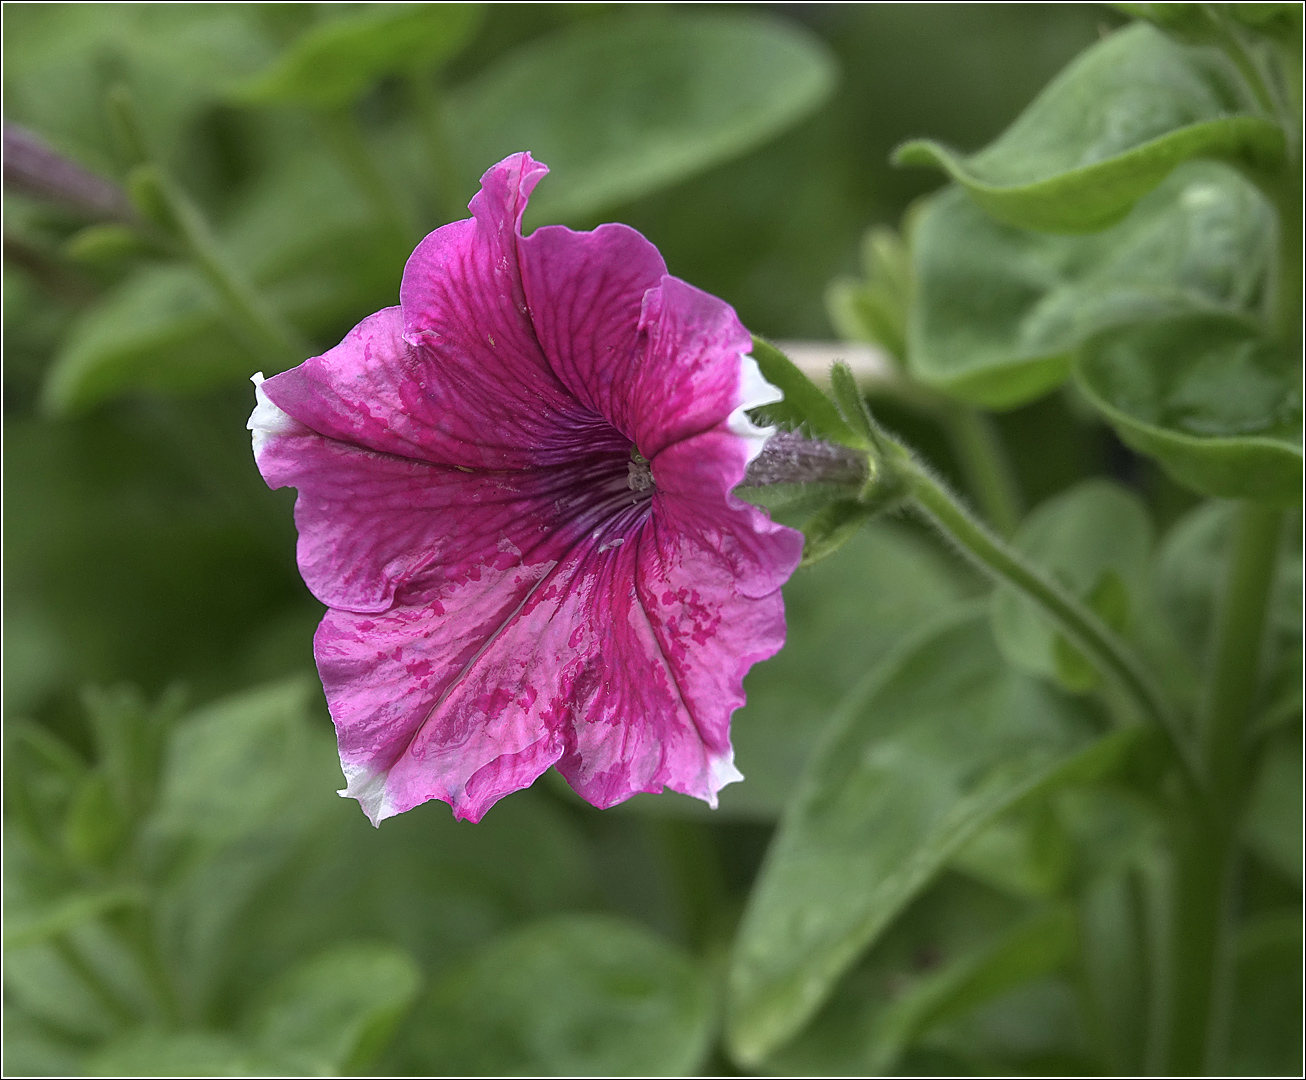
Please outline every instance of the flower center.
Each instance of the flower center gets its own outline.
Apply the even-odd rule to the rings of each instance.
[[[630,452],[630,459],[627,480],[628,486],[632,491],[643,492],[654,488],[654,483],[649,462],[633,445]]]

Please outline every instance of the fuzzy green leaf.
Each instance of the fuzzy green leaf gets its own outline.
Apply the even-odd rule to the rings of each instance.
[[[608,206],[652,192],[758,146],[812,111],[830,94],[835,80],[835,62],[820,42],[795,23],[765,14],[697,14],[585,22],[511,52],[450,96],[449,111],[450,139],[459,152],[470,197],[476,178],[493,163],[526,147],[553,172],[532,199],[526,221],[538,224],[592,214]]]
[[[1177,481],[1206,495],[1292,503],[1300,499],[1302,480],[1302,424],[1299,365],[1291,355],[1260,335],[1254,326],[1227,315],[1192,315],[1109,331],[1087,342],[1079,356],[1076,373],[1080,387],[1130,446],[1157,459]]]
[[[1023,523],[1014,540],[1015,546],[1083,599],[1116,633],[1127,633],[1146,601],[1152,532],[1146,508],[1138,496],[1107,481],[1091,479],[1040,505]],[[1041,614],[1036,605],[1010,588],[1002,587],[993,594],[991,610],[996,640],[1006,659],[1021,670],[1060,681],[1067,689],[1082,691],[1097,683],[1093,669]]]
[[[276,981],[256,1007],[248,1023],[251,1042],[273,1057],[298,1063],[307,1075],[348,1075],[366,1072],[414,1001],[421,984],[421,974],[414,960],[402,951],[386,945],[336,945],[302,963]]]
[[[966,158],[933,141],[914,141],[899,148],[894,159],[900,164],[937,165],[958,181],[987,213],[1007,224],[1031,230],[1074,233],[1100,230],[1125,216],[1136,201],[1162,181],[1177,164],[1194,157],[1218,157],[1266,170],[1277,168],[1284,153],[1284,135],[1277,125],[1257,113],[1255,103],[1233,64],[1218,50],[1181,45],[1150,26],[1137,24],[1114,34],[1090,49],[1064,70],[993,144]]]
[[[786,813],[754,890],[738,936],[729,979],[728,1041],[735,1059],[752,1067],[797,1032],[826,998],[837,979],[963,846],[1003,812],[1032,795],[1109,769],[1132,743],[1133,734],[1094,741],[1092,716],[1080,703],[1014,672],[1002,662],[982,614],[968,608],[912,640],[882,664],[836,713]]]
[[[922,211],[912,237],[917,291],[908,329],[907,366],[919,380],[985,407],[1004,408],[1030,401],[1063,381],[1070,374],[1072,351],[1090,335],[1109,327],[1189,310],[1247,312],[1259,307],[1274,249],[1275,215],[1257,189],[1227,165],[1195,161],[1179,168],[1160,188],[1141,200],[1127,218],[1111,229],[1091,236],[1065,237],[1023,231],[992,221],[957,188],[942,193]]]
[[[769,421],[788,429],[805,428],[812,437],[825,439],[851,446],[860,446],[857,436],[827,395],[820,389],[786,356],[772,344],[754,334],[752,355],[765,379],[780,390],[784,396],[781,402],[765,406],[761,410]]]
[[[233,94],[238,100],[253,104],[290,103],[329,108],[350,104],[380,77],[393,73],[414,74],[435,68],[457,53],[481,24],[482,5],[454,3],[368,5],[355,12],[316,23],[292,43],[270,69],[239,87]]]
[[[698,1071],[708,1050],[714,1006],[711,984],[691,958],[636,924],[608,916],[572,915],[533,924],[502,937],[438,986],[421,1013],[417,1034],[420,1074],[477,1075],[692,1075]]]

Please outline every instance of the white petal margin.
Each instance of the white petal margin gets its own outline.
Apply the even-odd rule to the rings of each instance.
[[[289,434],[299,429],[301,425],[273,403],[260,386],[266,380],[261,370],[250,377],[255,387],[256,397],[256,405],[247,422],[247,429],[251,431],[253,452],[256,460],[270,436]]]
[[[398,813],[388,795],[387,788],[388,773],[374,771],[366,765],[348,763],[342,760],[341,768],[346,781],[346,788],[336,792],[340,797],[356,799],[374,827],[379,827],[381,821],[394,816]]]
[[[729,748],[724,755],[710,760],[708,764],[708,780],[707,789],[709,794],[706,800],[712,810],[718,809],[718,793],[727,785],[743,780],[744,776],[735,766],[733,748]]]
[[[748,462],[752,461],[761,451],[766,441],[777,430],[773,427],[761,427],[753,423],[746,414],[748,410],[783,400],[783,392],[764,378],[754,358],[748,354],[740,354],[741,368],[739,389],[740,403],[727,418],[727,429],[745,440],[748,447]]]

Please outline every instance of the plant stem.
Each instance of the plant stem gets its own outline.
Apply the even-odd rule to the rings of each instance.
[[[1010,539],[1018,528],[1022,515],[1022,500],[1011,466],[995,424],[985,412],[948,400],[941,404],[940,415],[966,475],[969,487],[989,524],[1005,539]]]
[[[453,162],[442,103],[430,72],[412,74],[408,81],[413,103],[422,129],[431,171],[436,187],[436,203],[443,220],[450,221],[463,216],[465,208],[458,203],[459,179]]]
[[[295,332],[263,305],[251,285],[227,263],[206,220],[197,206],[156,167],[145,164],[132,173],[132,191],[143,210],[179,242],[191,260],[222,299],[228,311],[257,348],[278,360],[304,358],[310,351]]]
[[[1196,787],[1198,775],[1187,741],[1173,712],[1133,653],[1092,611],[1047,574],[1029,563],[967,510],[958,499],[900,446],[895,447],[901,457],[896,470],[913,502],[937,528],[980,568],[999,581],[1011,585],[1035,602],[1104,674],[1125,693],[1139,714],[1158,725],[1168,739],[1190,787]]]
[[[1201,805],[1186,807],[1175,823],[1176,885],[1174,895],[1171,986],[1172,1008],[1167,1044],[1167,1070],[1177,1076],[1218,1071],[1224,1038],[1236,873],[1238,826],[1249,782],[1249,729],[1257,704],[1261,654],[1267,627],[1284,511],[1278,507],[1248,502],[1239,508],[1221,599],[1200,727],[1200,756],[1206,796]]]
[[[1201,731],[1201,758],[1212,802],[1223,813],[1235,809],[1241,798],[1247,729],[1255,710],[1260,671],[1260,657],[1266,630],[1284,512],[1280,507],[1250,502],[1241,505],[1236,519],[1229,565],[1217,624],[1215,649],[1204,704]]]

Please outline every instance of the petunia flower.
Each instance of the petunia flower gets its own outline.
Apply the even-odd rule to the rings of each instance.
[[[334,349],[256,385],[257,405],[249,421],[257,464],[270,487],[297,487],[298,566],[310,591],[329,608],[314,638],[316,660],[336,729],[347,789],[374,823],[434,798],[451,804],[455,817],[477,821],[498,798],[530,784],[553,765],[589,803],[602,807],[666,787],[716,804],[719,789],[738,778],[728,731],[747,670],[782,647],[785,629],[781,588],[800,558],[801,536],[730,494],[768,433],[749,422],[746,410],[779,398],[748,355],[752,339],[727,304],[669,275],[656,248],[632,228],[609,223],[587,233],[552,225],[521,236],[527,198],[547,169],[522,152],[486,171],[468,218],[441,227],[421,241],[403,271],[399,304],[364,319]]]

